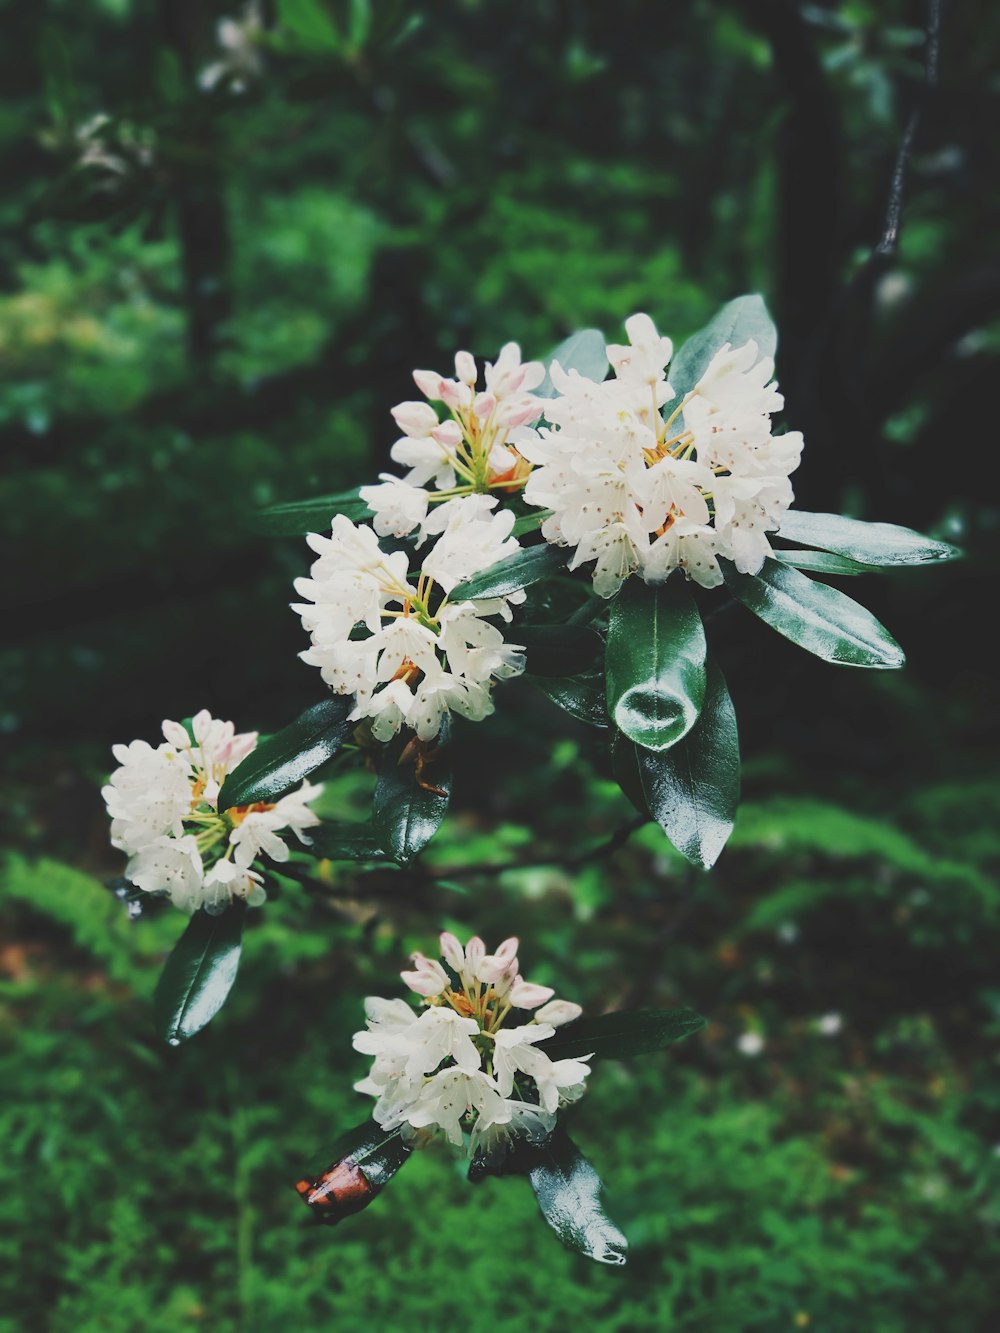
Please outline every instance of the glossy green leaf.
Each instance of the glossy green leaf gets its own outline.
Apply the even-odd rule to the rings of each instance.
[[[378,776],[373,802],[373,832],[392,858],[403,866],[410,863],[434,836],[446,816],[450,797],[451,781],[446,724],[436,748],[420,769],[414,754],[407,753],[413,738],[400,735],[383,750],[378,763]]]
[[[952,544],[934,539],[902,526],[878,522],[866,522],[835,514],[813,513],[791,509],[784,517],[779,535],[783,538],[819,548],[870,566],[889,567],[939,563],[961,557],[962,551]]]
[[[306,850],[318,859],[361,861],[391,859],[380,834],[371,819],[353,824],[337,824],[324,821],[318,828],[308,831],[312,842]]]
[[[577,720],[591,726],[605,728],[609,725],[606,703],[605,672],[596,670],[569,677],[535,677],[530,675],[525,678],[561,709]]]
[[[544,543],[521,550],[457,585],[450,594],[451,601],[506,596],[560,572],[568,562],[572,553],[571,549]]]
[[[358,488],[342,493],[271,506],[257,512],[252,521],[255,530],[269,536],[299,536],[314,532],[326,534],[335,515],[342,514],[354,522],[364,522],[371,519],[373,511],[359,498]]]
[[[846,557],[823,551],[791,549],[774,549],[774,557],[780,562],[801,569],[817,573],[842,576],[854,576],[862,574],[879,572],[876,566],[864,564]]]
[[[519,624],[509,630],[508,637],[511,641],[523,645],[526,651],[527,668],[534,676],[563,677],[580,674],[594,662],[603,647],[600,635],[589,626],[568,623],[560,625]]]
[[[342,46],[341,36],[331,16],[322,0],[277,0],[277,15],[282,30],[294,36],[307,51],[328,53],[339,51]]]
[[[582,1017],[557,1029],[551,1038],[537,1045],[552,1060],[581,1058],[590,1055],[606,1059],[624,1059],[652,1053],[695,1033],[706,1026],[707,1020],[689,1007],[670,1010],[626,1010],[593,1017]]]
[[[721,561],[727,587],[735,597],[778,632],[803,648],[832,663],[866,668],[889,669],[901,667],[906,659],[903,651],[882,625],[862,606],[834,588],[818,583],[796,570],[773,560],[767,560],[758,576],[740,574],[729,561]]]
[[[658,586],[649,586],[637,578],[629,579],[611,604],[606,655],[608,713],[623,733],[642,747],[660,752],[679,742],[695,724],[704,699],[706,642],[702,622],[689,587],[679,575]]]
[[[554,512],[548,509],[536,509],[528,513],[520,515],[516,520],[512,530],[512,536],[519,537],[538,530],[546,519]]]
[[[733,830],[740,792],[740,760],[736,716],[722,673],[714,663],[709,663],[704,704],[696,725],[678,744],[662,754],[644,750],[619,734],[614,745],[614,766],[621,785],[642,813],[651,814],[674,846],[689,862],[707,869],[715,863]]]
[[[604,335],[597,329],[585,329],[572,334],[542,360],[547,373],[541,385],[533,391],[536,396],[549,398],[556,394],[549,372],[553,362],[558,361],[564,371],[574,370],[584,377],[601,383],[607,374],[608,364]]]
[[[334,755],[353,730],[356,724],[347,720],[353,705],[353,697],[334,696],[306,710],[293,723],[260,742],[255,750],[232,771],[223,784],[217,804],[220,811],[261,801],[274,801]]]
[[[310,1172],[296,1183],[295,1190],[315,1217],[332,1226],[367,1207],[408,1160],[411,1150],[402,1140],[401,1129],[386,1131],[369,1119],[342,1136],[326,1155],[329,1165]]]
[[[752,338],[757,344],[760,358],[774,356],[777,343],[777,332],[762,297],[752,293],[736,298],[723,307],[714,318],[679,349],[669,366],[668,377],[677,401],[691,390],[703,374],[715,354],[727,343],[736,349]]]
[[[605,1264],[620,1265],[626,1263],[628,1243],[624,1235],[605,1213],[602,1200],[603,1184],[593,1167],[565,1132],[558,1125],[545,1143],[531,1148],[527,1163],[529,1180],[543,1215],[565,1246],[584,1256]]]
[[[194,915],[168,958],[157,985],[154,998],[154,1018],[157,1031],[170,1045],[175,1046],[196,1034],[214,1017],[229,995],[237,974],[241,953],[243,928],[246,909],[244,904],[236,903],[218,915],[211,915],[200,908]]]

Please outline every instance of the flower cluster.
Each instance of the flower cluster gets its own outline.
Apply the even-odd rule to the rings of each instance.
[[[491,683],[519,674],[525,665],[520,647],[508,643],[491,617],[511,618],[510,604],[523,599],[523,594],[506,598],[449,601],[449,593],[460,582],[520,549],[511,534],[515,516],[509,511],[495,512],[496,498],[470,494],[450,498],[422,519],[417,545],[436,539],[422,556],[420,573],[411,577],[407,550],[384,551],[374,530],[339,515],[333,519],[330,538],[312,534],[306,539],[318,556],[309,578],[296,580],[296,591],[307,601],[293,606],[311,637],[311,647],[300,655],[306,662],[318,666],[325,681],[337,693],[355,695],[354,720],[369,719],[376,740],[386,741],[405,724],[423,741],[433,741],[450,709],[476,721],[492,713]]]
[[[578,1004],[554,999],[552,989],[527,982],[519,975],[516,938],[508,939],[491,955],[477,936],[464,946],[447,931],[439,937],[443,963],[415,953],[413,969],[400,974],[411,990],[424,998],[425,1010],[418,1015],[403,999],[366,999],[367,1028],[354,1035],[354,1049],[375,1058],[369,1076],[355,1088],[377,1098],[372,1116],[385,1131],[400,1128],[410,1137],[417,1131],[442,1131],[453,1145],[462,1146],[464,1129],[471,1131],[471,1154],[489,1154],[506,1145],[517,1135],[538,1142],[551,1133],[559,1107],[581,1097],[590,1070],[584,1059],[552,1060],[537,1046],[582,1013]]]
[[[546,372],[540,362],[521,363],[519,345],[510,342],[503,347],[495,364],[486,363],[483,390],[477,390],[478,373],[473,356],[467,350],[456,353],[454,380],[427,370],[415,370],[414,381],[429,402],[406,401],[391,409],[395,422],[405,435],[392,446],[391,458],[409,470],[403,479],[388,473],[380,474],[380,484],[361,488],[360,496],[374,513],[374,530],[381,536],[403,537],[425,522],[430,507],[457,497],[496,491],[509,496],[522,488],[530,468],[516,447],[524,427],[540,416],[545,403],[530,392],[541,384]],[[449,413],[442,422],[431,402],[441,402]]]
[[[290,852],[278,834],[286,829],[307,843],[304,830],[320,822],[309,806],[323,788],[306,782],[274,804],[262,803],[218,811],[218,797],[225,778],[257,745],[257,732],[237,734],[232,723],[214,719],[204,709],[191,720],[191,730],[174,721],[163,721],[164,742],[155,747],[142,740],[112,747],[118,765],[102,792],[111,820],[111,843],[130,855],[125,876],[143,892],[168,895],[174,904],[190,914],[200,907],[217,914],[237,898],[255,905],[264,900],[261,876],[252,866],[261,854],[279,862],[287,860]]]
[[[602,384],[553,364],[551,375],[558,395],[545,405],[546,426],[522,434],[518,450],[534,466],[523,490],[526,501],[552,511],[541,527],[546,541],[575,547],[570,569],[594,561],[594,590],[603,597],[613,597],[626,577],[636,572],[649,583],[663,582],[676,568],[707,588],[722,582],[718,556],[728,557],[744,573],[757,573],[771,550],[766,533],[776,531],[793,497],[788,477],[798,464],[803,441],[798,433],[772,436],[770,416],[784,404],[772,381],[773,365],[752,340],[735,349],[727,344],[716,353],[693,389],[678,402],[665,374],[673,349],[646,314],[635,314],[625,322],[630,343],[606,348],[615,376]]]

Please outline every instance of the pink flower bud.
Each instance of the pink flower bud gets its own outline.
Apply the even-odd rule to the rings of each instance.
[[[455,936],[448,932],[442,932],[440,936],[440,950],[445,961],[455,972],[460,973],[465,965],[465,955],[461,944]]]
[[[428,402],[405,401],[392,408],[391,413],[396,423],[405,434],[412,438],[423,438],[430,434],[439,424],[437,415]]]
[[[438,443],[448,448],[456,448],[461,442],[463,437],[461,427],[452,417],[437,426],[432,432],[432,438]]]
[[[473,405],[473,409],[476,415],[480,420],[485,422],[497,406],[497,400],[494,394],[484,392],[477,395]]]
[[[511,989],[509,998],[512,1005],[518,1008],[531,1009],[538,1007],[554,996],[554,989],[526,982],[518,976]]]
[[[533,1021],[540,1023],[547,1023],[555,1027],[574,1021],[582,1014],[582,1007],[576,1003],[558,999],[554,999],[547,1003],[537,1010]]]
[[[509,937],[500,944],[495,952],[494,957],[502,962],[506,965],[515,959],[518,952],[519,942],[517,937]]]
[[[497,415],[499,423],[509,429],[513,429],[536,420],[542,414],[543,408],[540,400],[530,397],[523,397],[518,399],[505,402],[501,405]]]
[[[191,739],[186,729],[178,722],[165,719],[162,723],[162,732],[167,742],[178,749],[186,749],[190,747]]]
[[[419,953],[414,953],[412,960],[416,966],[415,970],[401,972],[401,978],[411,990],[425,997],[432,997],[440,994],[448,985],[448,978],[440,964],[435,960],[431,960]]]
[[[470,975],[474,975],[479,962],[483,959],[486,953],[485,945],[480,937],[474,936],[467,943],[465,947],[465,969]]]
[[[455,370],[457,378],[470,387],[475,387],[478,374],[474,358],[468,351],[458,351],[455,356]]]
[[[470,404],[473,396],[471,388],[467,385],[456,380],[443,379],[439,381],[440,398],[451,410],[457,410]]]
[[[442,396],[442,389],[443,379],[437,372],[426,370],[414,370],[412,374],[416,386],[425,397],[431,400],[440,400]]]

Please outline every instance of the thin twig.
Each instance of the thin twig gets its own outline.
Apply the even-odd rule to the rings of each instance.
[[[926,37],[924,82],[920,94],[909,116],[899,148],[892,176],[882,236],[874,251],[875,255],[888,257],[894,255],[898,247],[906,179],[913,147],[917,137],[925,109],[939,82],[940,62],[940,35],[942,0],[930,0]]]

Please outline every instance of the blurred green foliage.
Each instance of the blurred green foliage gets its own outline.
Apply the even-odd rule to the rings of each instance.
[[[588,5],[280,0],[223,49],[214,25],[238,8],[189,0],[3,0],[0,239],[0,438],[4,589],[2,819],[7,843],[0,910],[2,1331],[397,1327],[438,1312],[480,1311],[495,1326],[932,1332],[988,1328],[1000,1221],[996,1137],[1000,1076],[987,1044],[997,1033],[996,691],[980,627],[994,592],[999,508],[983,477],[982,419],[991,419],[998,358],[995,5],[946,6],[941,87],[927,108],[910,173],[900,255],[878,272],[864,261],[880,234],[893,155],[919,86],[925,8],[918,0],[724,3]],[[907,523],[964,542],[966,565],[866,583],[863,597],[908,651],[899,680],[823,667],[733,610],[710,627],[740,716],[747,793],[732,847],[709,879],[688,870],[655,830],[642,830],[611,861],[580,859],[629,816],[597,734],[571,724],[522,683],[505,688],[494,720],[457,731],[455,801],[443,833],[412,872],[333,870],[308,893],[284,880],[252,922],[235,997],[209,1030],[176,1053],[152,1038],[150,992],[182,921],[166,912],[131,923],[100,881],[120,873],[98,797],[111,746],[206,706],[244,727],[276,728],[320,696],[287,600],[308,559],[302,543],[260,540],[248,520],[256,505],[354,486],[386,463],[393,403],[410,395],[413,366],[445,367],[457,346],[489,357],[510,337],[536,356],[583,324],[615,335],[631,310],[646,309],[678,341],[735,293],[762,289],[777,317],[787,422],[808,440],[795,488],[803,506]],[[289,1185],[359,1111],[350,1041],[366,993],[391,994],[405,955],[443,927],[520,936],[531,973],[596,1011],[632,1004],[692,1004],[712,1020],[708,1031],[654,1061],[597,1068],[571,1129],[610,1185],[609,1210],[633,1241],[625,1271],[592,1269],[558,1248],[519,1180],[466,1186],[443,1154],[416,1158],[370,1211],[331,1232],[312,1227]],[[360,817],[371,775],[334,770],[324,801],[331,818]],[[737,1045],[747,1032],[764,1039],[756,1057]]]

